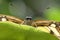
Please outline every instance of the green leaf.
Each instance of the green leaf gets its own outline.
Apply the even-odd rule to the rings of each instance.
[[[44,31],[39,31],[35,28],[34,27],[25,25],[17,24],[10,22],[0,22],[0,40],[57,40],[59,39],[54,36],[48,33],[42,32]]]

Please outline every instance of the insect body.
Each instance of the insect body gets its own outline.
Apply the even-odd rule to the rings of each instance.
[[[27,16],[22,24],[29,25],[33,24],[32,23],[32,17],[31,16]]]
[[[0,21],[10,21],[15,23],[28,25],[35,26],[35,27],[38,26],[49,26],[49,24],[50,24],[54,21],[42,20],[34,20],[36,21],[32,20],[32,17],[31,16],[27,16],[24,20],[11,16],[5,15],[0,14]]]
[[[33,21],[31,16],[27,16],[24,20],[25,21],[21,24],[27,25],[34,26],[32,27],[37,27],[37,24]]]

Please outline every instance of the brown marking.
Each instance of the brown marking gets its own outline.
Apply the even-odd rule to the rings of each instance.
[[[12,16],[0,14],[0,16],[6,16],[6,17],[8,20],[9,21],[20,24],[24,21],[23,20]]]
[[[32,24],[35,26],[49,26],[52,22],[53,21],[43,20],[35,20],[37,21],[33,21]]]

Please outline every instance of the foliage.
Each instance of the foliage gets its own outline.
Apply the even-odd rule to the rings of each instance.
[[[21,25],[10,22],[0,22],[0,40],[59,40],[54,36],[49,34],[41,31],[39,31],[35,28],[31,26],[23,25],[19,24]]]

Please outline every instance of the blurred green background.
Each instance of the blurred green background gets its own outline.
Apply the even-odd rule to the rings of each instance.
[[[42,19],[51,20],[60,21],[60,17],[59,19],[60,15],[60,0],[0,0],[0,14],[4,14],[11,15],[24,19],[26,16],[32,16],[34,20],[35,19]]]

